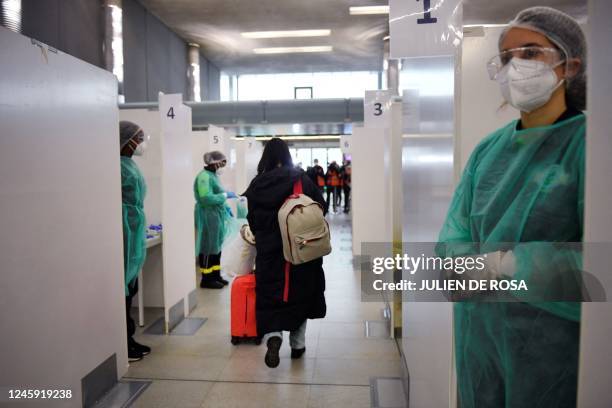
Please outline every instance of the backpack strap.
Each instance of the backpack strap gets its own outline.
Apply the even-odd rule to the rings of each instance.
[[[296,195],[303,194],[303,190],[302,181],[301,177],[294,183],[293,190],[293,194]]]

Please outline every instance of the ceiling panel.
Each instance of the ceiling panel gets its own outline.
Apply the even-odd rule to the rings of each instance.
[[[350,16],[349,6],[378,5],[387,5],[387,0],[228,0],[140,0],[146,7],[186,40],[200,44],[205,55],[216,65],[224,71],[237,74],[276,72],[356,71],[367,70],[377,71],[381,69],[383,54],[383,37],[388,33],[388,16]],[[507,22],[519,11],[534,4],[555,6],[579,18],[586,16],[586,0],[513,0],[509,1],[479,0],[464,0],[464,24],[502,23]],[[300,29],[332,29],[331,37],[271,39],[245,39],[239,33],[247,31],[270,31]],[[335,51],[328,53],[269,55],[253,55],[253,48],[288,46],[310,46],[315,45],[332,45]]]

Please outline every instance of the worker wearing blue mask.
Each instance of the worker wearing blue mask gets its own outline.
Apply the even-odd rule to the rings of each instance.
[[[122,199],[124,262],[128,350],[129,361],[138,361],[151,352],[150,347],[137,343],[133,338],[135,331],[135,323],[130,313],[132,301],[138,290],[138,275],[144,263],[146,255],[146,226],[144,210],[144,200],[146,192],[146,186],[144,178],[137,165],[132,159],[132,155],[141,156],[146,148],[146,142],[143,130],[137,124],[127,121],[121,121],[119,127],[120,139]]]
[[[226,199],[237,198],[236,194],[230,191],[225,192],[218,178],[222,173],[227,162],[225,155],[217,150],[204,154],[205,168],[197,175],[194,185],[194,194],[196,202],[194,214],[197,234],[196,243],[196,252],[199,256],[199,263],[201,275],[200,288],[220,289],[229,283],[222,278],[220,264],[222,246],[227,234],[228,224],[232,214],[226,203]]]
[[[581,27],[572,17],[548,7],[533,7],[520,12],[502,33],[499,40],[499,53],[488,62],[490,78],[497,81],[506,102],[520,110],[520,117],[483,139],[471,155],[455,193],[439,239],[438,254],[449,256],[463,255],[452,248],[479,248],[485,254],[503,243],[516,245],[511,251],[497,250],[494,257],[505,267],[493,269],[515,274],[528,282],[542,280],[542,275],[535,276],[535,257],[540,255],[533,249],[550,242],[581,242],[583,234],[583,212],[585,145],[585,93],[586,43]],[[569,301],[537,301],[533,298],[523,300],[518,292],[514,302],[457,302],[454,309],[454,324],[457,376],[461,408],[484,407],[576,407],[580,316],[580,303]],[[544,289],[557,290],[559,282],[553,279]]]

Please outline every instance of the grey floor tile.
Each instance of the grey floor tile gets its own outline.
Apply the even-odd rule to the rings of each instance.
[[[320,337],[316,356],[317,358],[350,359],[370,359],[390,361],[399,361],[400,355],[394,340],[386,339],[321,339]]]
[[[263,356],[250,357],[244,357],[236,355],[232,357],[220,376],[220,380],[229,381],[263,382],[280,383],[311,383],[315,365],[315,360],[311,358],[302,358],[298,360],[292,360],[287,353],[282,353],[279,366],[275,368],[270,368],[265,365]]]
[[[201,407],[205,396],[213,386],[213,383],[208,382],[190,381],[154,381],[143,394],[132,404],[131,408],[197,408]]]
[[[216,383],[205,398],[201,408],[305,408],[307,403],[309,391],[309,386],[305,385],[273,384],[218,383]]]
[[[329,386],[311,385],[307,406],[309,408],[370,408],[371,404],[370,397],[370,386]]]
[[[326,321],[321,324],[319,339],[361,339],[365,338],[365,327],[363,322],[346,323],[340,322],[328,322]]]
[[[251,344],[241,344],[237,346],[234,346],[235,350],[235,356],[238,358],[252,357],[253,358],[263,358],[267,350],[267,346],[263,343],[258,346]],[[318,331],[309,334],[311,327],[307,328],[306,343],[306,349],[305,358],[314,358],[316,354],[318,342]],[[289,342],[289,333],[285,331],[280,353],[281,358],[289,357],[291,350]]]
[[[374,359],[328,359],[316,358],[315,369],[312,383],[317,384],[344,385],[348,384],[355,385],[369,385],[370,377],[397,377],[401,375],[401,367],[399,359],[393,361]]]
[[[188,355],[172,355],[151,353],[142,360],[131,364],[128,373],[128,377],[159,379],[211,380],[217,380],[221,373],[228,363],[228,357],[200,357]]]
[[[229,334],[222,336],[170,336],[163,344],[156,348],[155,352],[160,354],[171,355],[178,355],[204,357],[231,357],[237,348],[231,344]]]

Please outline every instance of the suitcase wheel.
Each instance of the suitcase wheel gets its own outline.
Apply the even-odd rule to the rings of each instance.
[[[231,339],[231,344],[236,345],[238,345],[240,342],[240,338],[235,336],[232,336]]]
[[[262,342],[262,337],[255,337],[254,340],[255,345],[260,345]]]

